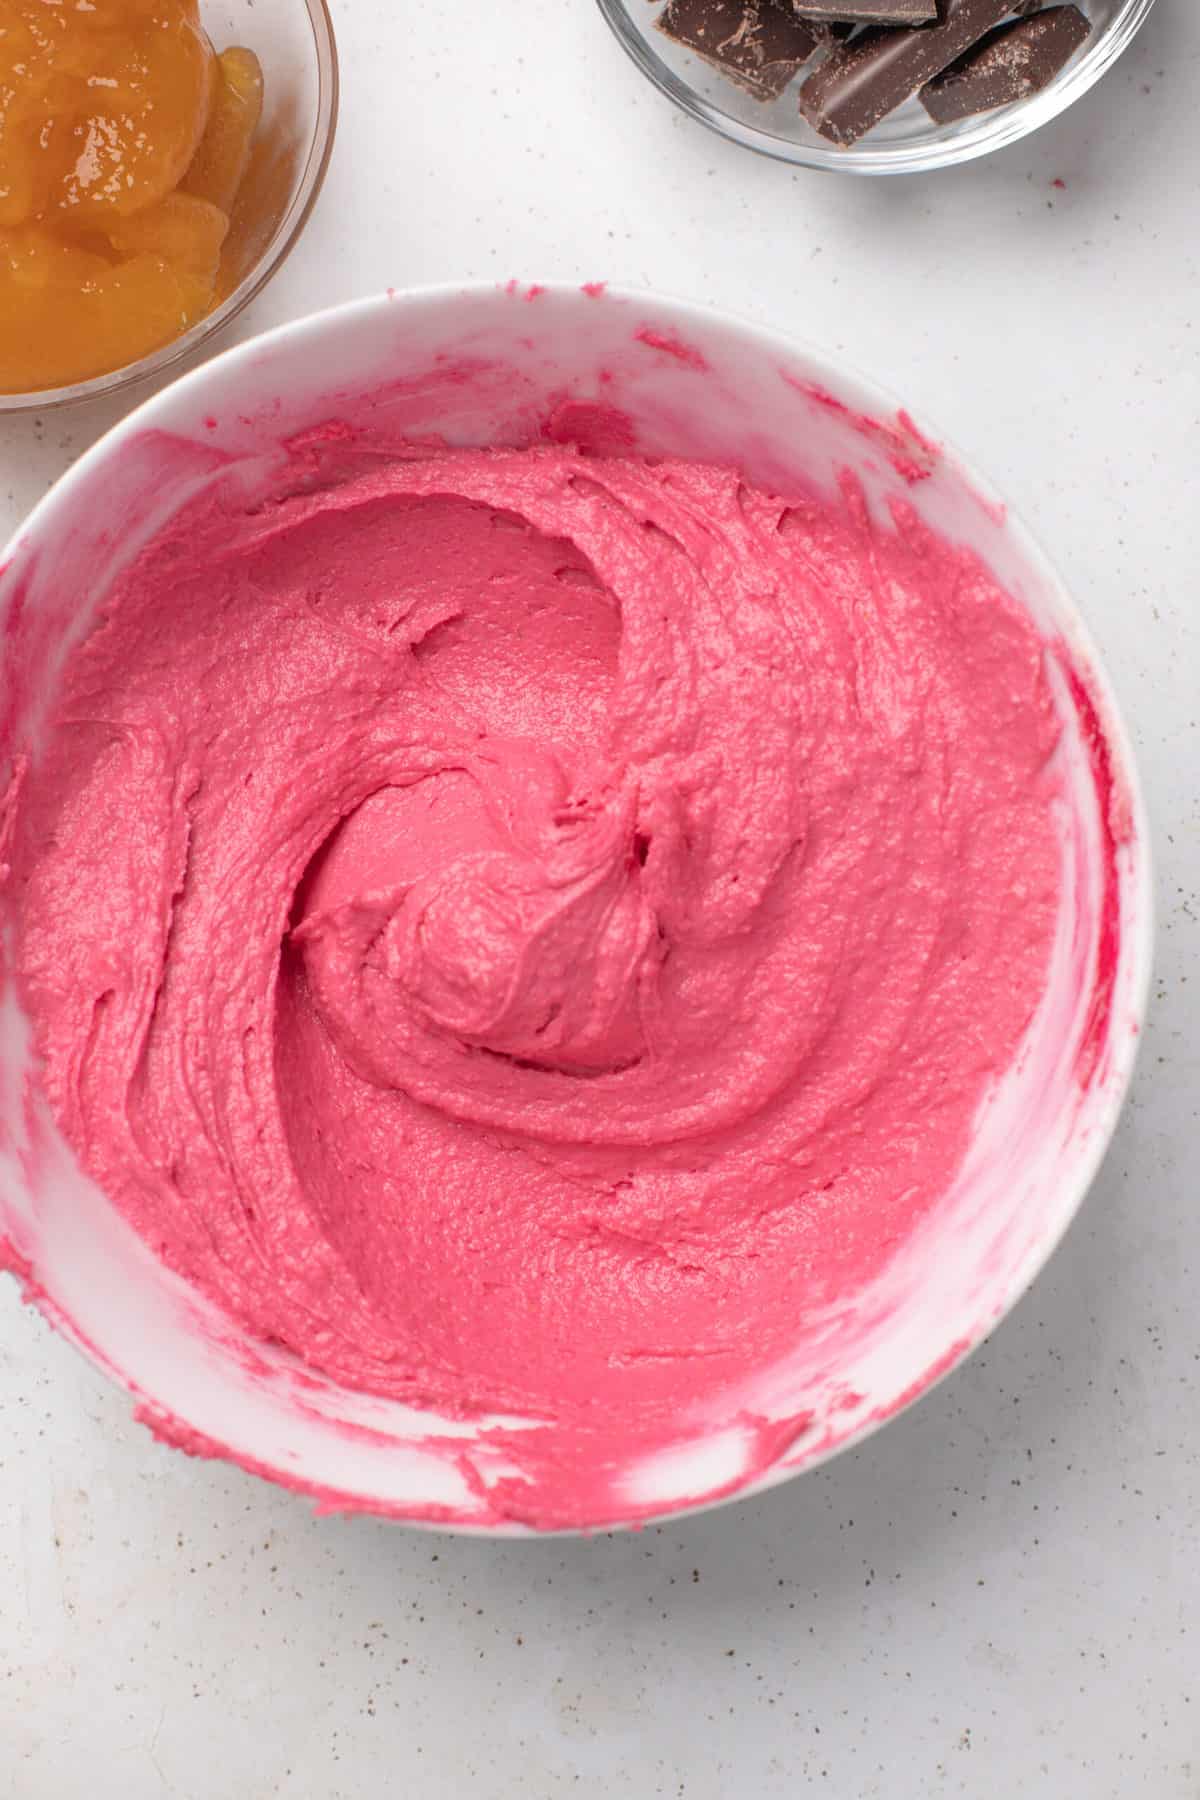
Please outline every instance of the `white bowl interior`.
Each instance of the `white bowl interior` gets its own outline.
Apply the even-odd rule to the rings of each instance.
[[[612,1471],[607,1514],[590,1525],[628,1522],[749,1491],[822,1459],[899,1410],[977,1343],[1032,1279],[1077,1208],[1109,1137],[1132,1069],[1150,958],[1148,850],[1128,746],[1079,616],[1050,567],[992,493],[879,392],[784,339],[701,310],[632,294],[508,286],[384,296],[284,328],[214,361],[150,401],[83,458],[38,508],[0,566],[3,755],[33,754],[67,649],[82,636],[117,572],[197,488],[240,471],[254,483],[283,462],[282,441],[339,419],[382,441],[433,434],[459,444],[536,442],[548,415],[571,399],[578,430],[601,434],[614,406],[632,421],[639,451],[735,462],[751,483],[784,491],[831,491],[845,469],[855,472],[878,516],[901,499],[942,532],[976,550],[1040,626],[1063,725],[1063,900],[1049,989],[1015,1065],[980,1111],[973,1148],[956,1182],[870,1288],[798,1326],[794,1350],[711,1416],[680,1419],[678,1442],[654,1458]],[[26,1021],[11,980],[0,1002],[0,1236],[40,1305],[67,1334],[135,1393],[142,1418],[185,1449],[227,1455],[324,1501],[468,1529],[513,1530],[539,1507],[537,1476],[521,1464],[522,1421],[501,1434],[339,1388],[243,1333],[162,1267],[76,1164],[39,1095]],[[168,462],[160,458],[163,433],[177,440]]]

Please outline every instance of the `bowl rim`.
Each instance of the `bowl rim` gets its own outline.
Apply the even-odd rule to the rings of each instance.
[[[847,148],[795,141],[742,121],[712,102],[657,54],[648,38],[630,22],[634,6],[644,6],[645,0],[597,0],[600,12],[620,44],[644,76],[682,112],[735,144],[789,165],[827,173],[878,176],[921,173],[961,165],[1018,142],[1061,114],[1100,80],[1125,51],[1149,15],[1155,0],[1123,0],[1122,9],[1041,93],[956,126],[953,133],[922,144],[885,147],[866,138]]]
[[[642,1517],[545,1530],[503,1521],[493,1523],[408,1517],[349,1492],[298,1481],[287,1470],[257,1466],[251,1471],[294,1493],[318,1499],[323,1509],[372,1514],[412,1528],[497,1539],[574,1537],[663,1524],[756,1497],[849,1451],[910,1410],[964,1364],[1006,1319],[1043,1271],[1076,1217],[1106,1157],[1127,1100],[1144,1038],[1154,960],[1154,858],[1147,806],[1134,746],[1104,662],[1081,609],[1040,543],[1013,509],[1006,507],[1005,524],[1023,556],[1049,581],[1070,625],[1070,642],[1085,673],[1129,803],[1131,868],[1125,885],[1119,969],[1126,970],[1122,1015],[1133,1028],[1110,1038],[1110,1071],[1087,1134],[1071,1152],[1054,1215],[1025,1251],[988,1312],[890,1405],[881,1407],[837,1442],[819,1447],[798,1465],[769,1467],[731,1492],[666,1507]],[[62,506],[70,505],[74,487],[138,433],[154,426],[156,409],[167,409],[183,398],[195,402],[198,423],[204,414],[204,388],[214,373],[268,358],[273,352],[339,332],[348,321],[375,314],[395,320],[406,304],[426,305],[470,299],[518,300],[532,287],[553,297],[591,305],[585,289],[568,282],[526,283],[474,280],[413,285],[360,297],[293,319],[230,347],[151,394],[103,433],[48,489],[0,552],[0,576]],[[715,324],[748,336],[777,356],[799,355],[830,380],[834,392],[850,387],[885,415],[902,410],[901,398],[842,355],[732,309],[626,284],[604,284],[605,296],[618,303],[664,309],[681,328]],[[78,1332],[36,1280],[27,1294],[57,1331],[139,1402],[147,1396],[94,1345]],[[963,456],[955,442],[938,431],[936,441],[965,479],[983,495],[997,491],[975,462]],[[215,1443],[210,1453],[244,1468],[238,1452]]]
[[[336,139],[340,105],[340,70],[337,43],[329,0],[303,0],[312,31],[317,73],[317,108],[312,136],[294,194],[258,260],[226,299],[176,338],[133,363],[77,383],[10,394],[0,392],[0,418],[53,410],[108,397],[159,377],[196,352],[244,311],[286,262],[307,225],[323,187]]]

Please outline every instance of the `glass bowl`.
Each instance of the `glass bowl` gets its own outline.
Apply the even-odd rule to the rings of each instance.
[[[777,101],[760,103],[698,57],[679,46],[654,27],[663,6],[642,0],[598,0],[601,12],[639,69],[681,110],[738,144],[794,165],[823,170],[872,175],[916,173],[962,163],[1014,143],[1057,116],[1092,87],[1121,55],[1149,14],[1154,0],[1083,0],[1094,29],[1084,47],[1041,94],[990,113],[944,125],[935,124],[915,98],[898,109],[852,147],[838,148],[820,137],[798,113],[796,81]]]
[[[0,415],[44,410],[109,395],[169,370],[203,346],[243,310],[283,264],[307,222],[323,182],[333,144],[338,108],[338,64],[332,20],[325,0],[271,0],[266,6],[251,0],[200,0],[200,21],[218,51],[237,43],[255,51],[264,70],[264,108],[246,184],[252,186],[245,225],[235,216],[224,255],[218,304],[186,332],[134,363],[78,383],[53,388],[0,395]]]

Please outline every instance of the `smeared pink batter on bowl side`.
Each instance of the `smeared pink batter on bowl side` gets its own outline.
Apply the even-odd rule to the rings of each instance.
[[[319,491],[253,497],[233,481],[193,502],[144,552],[69,661],[47,746],[24,778],[9,851],[20,920],[18,966],[52,1108],[81,1161],[155,1250],[247,1328],[343,1384],[466,1417],[498,1412],[541,1422],[523,1437],[542,1475],[539,1526],[606,1517],[608,1472],[667,1443],[790,1348],[806,1315],[866,1284],[954,1177],[988,1086],[1008,1068],[1044,989],[1059,888],[1057,726],[1036,629],[972,556],[933,535],[904,504],[884,528],[848,483],[840,504],[783,503],[714,468],[547,446],[521,451],[412,451]]]

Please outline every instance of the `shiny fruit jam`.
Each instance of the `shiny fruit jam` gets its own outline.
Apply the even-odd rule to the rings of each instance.
[[[262,108],[262,73],[252,52],[234,47],[218,57],[199,23],[197,0],[0,0],[0,392],[21,393],[71,384],[120,369],[173,340],[208,312],[217,293],[222,249]]]

